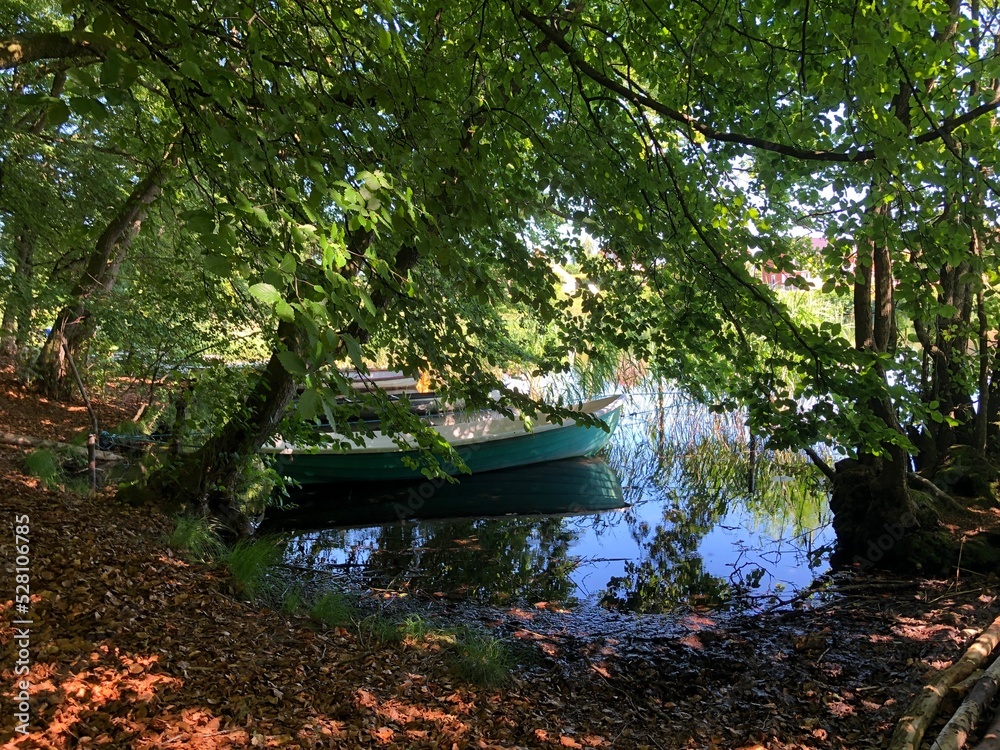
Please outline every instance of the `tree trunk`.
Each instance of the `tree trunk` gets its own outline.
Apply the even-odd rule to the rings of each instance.
[[[983,291],[977,292],[977,311],[979,327],[978,334],[978,402],[975,418],[972,444],[979,454],[985,457],[986,453],[988,425],[988,416],[990,412],[990,366],[992,358],[990,350],[989,327]]]
[[[863,568],[896,567],[909,545],[899,543],[917,523],[907,479],[909,456],[901,447],[887,441],[877,455],[859,449],[858,459],[837,462],[830,505],[834,515],[833,523],[837,538],[837,547],[834,562],[840,564],[858,563]],[[855,344],[858,350],[885,353],[894,349],[896,335],[891,256],[887,243],[869,239],[859,244],[854,290]],[[896,412],[888,396],[870,399],[866,405],[868,410],[891,430],[903,434]],[[876,223],[887,210],[882,203],[869,212]],[[886,377],[883,368],[877,364],[875,370],[885,383]]]
[[[91,303],[97,298],[109,292],[114,286],[122,263],[147,214],[148,208],[159,196],[171,166],[169,151],[167,156],[136,186],[119,213],[109,223],[98,239],[88,261],[86,269],[70,293],[70,301],[58,314],[35,365],[41,391],[52,398],[63,398],[69,393],[67,354],[75,355],[81,346],[94,332],[96,324],[91,314]]]
[[[986,408],[987,453],[994,453],[1000,451],[1000,347],[995,347],[990,357],[990,368],[988,392],[988,397]]]
[[[242,410],[199,449],[156,472],[143,487],[129,488],[124,497],[151,494],[170,509],[186,506],[218,519],[233,536],[246,536],[252,532],[250,521],[239,505],[239,486],[242,473],[281,421],[296,392],[298,383],[277,357],[285,349],[303,355],[306,348],[305,335],[296,323],[282,321],[277,328],[278,346],[272,354],[264,371],[245,400]],[[415,247],[406,246],[399,250],[394,263],[394,274],[404,277],[420,258]],[[375,236],[365,229],[354,234],[350,241],[350,254],[356,258]],[[372,305],[383,310],[392,299],[392,294],[382,287],[371,292]],[[363,345],[372,333],[353,322],[348,332]]]
[[[871,349],[874,345],[872,309],[872,278],[874,247],[874,242],[866,240],[857,249],[857,258],[855,266],[855,273],[853,307],[855,323],[855,348],[860,351]]]
[[[944,305],[950,305],[956,310],[950,317],[938,317],[936,324],[937,334],[932,351],[932,378],[931,399],[939,402],[939,412],[958,421],[954,427],[947,420],[930,425],[938,456],[945,456],[949,448],[957,442],[972,442],[974,430],[974,411],[971,396],[962,386],[962,367],[969,341],[967,333],[971,319],[974,298],[970,283],[966,280],[971,270],[970,262],[964,261],[955,266],[946,266],[940,270],[942,292],[938,300]]]
[[[29,331],[32,311],[32,284],[35,236],[27,227],[22,227],[18,235],[11,286],[4,311],[3,319],[0,323],[0,354],[11,356],[26,342]]]
[[[209,514],[221,522],[231,537],[246,536],[252,531],[248,517],[239,509],[237,501],[241,476],[262,445],[274,432],[296,392],[296,379],[281,363],[278,354],[283,350],[300,351],[302,335],[296,323],[282,321],[277,330],[279,343],[237,414],[195,452],[181,456],[152,475],[143,487],[134,486],[122,491],[123,499],[139,499],[151,494],[163,505],[172,509],[186,508],[202,514]]]

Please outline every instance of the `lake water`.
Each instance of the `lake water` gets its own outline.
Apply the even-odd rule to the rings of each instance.
[[[789,596],[828,569],[827,553],[834,540],[826,496],[816,471],[798,454],[753,451],[738,415],[715,415],[672,394],[629,395],[620,425],[601,460],[553,464],[476,476],[455,487],[434,488],[426,482],[405,486],[336,486],[309,489],[312,505],[266,521],[267,527],[288,529],[286,562],[298,569],[326,571],[341,581],[386,592],[499,605],[523,603],[575,608],[597,606],[633,612],[670,612],[684,607],[757,609]],[[425,513],[464,517],[404,518]],[[415,500],[422,493],[430,497],[426,503]],[[332,511],[338,505],[350,511]]]

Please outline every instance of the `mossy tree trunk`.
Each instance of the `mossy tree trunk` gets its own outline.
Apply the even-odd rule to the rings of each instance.
[[[296,392],[297,380],[281,363],[279,354],[284,351],[300,351],[302,334],[295,323],[282,321],[277,328],[278,344],[263,371],[252,387],[239,412],[194,453],[185,455],[153,474],[143,490],[151,494],[162,503],[171,507],[183,506],[218,519],[234,537],[250,534],[249,520],[237,505],[240,481],[250,462],[281,421]]]
[[[160,195],[171,166],[170,154],[158,164],[137,184],[119,212],[108,224],[96,242],[83,273],[70,292],[69,301],[59,312],[35,364],[39,387],[42,392],[53,398],[65,398],[71,388],[68,356],[75,355],[97,328],[91,313],[91,306],[94,300],[107,293],[113,288],[128,250],[146,218],[149,207]]]

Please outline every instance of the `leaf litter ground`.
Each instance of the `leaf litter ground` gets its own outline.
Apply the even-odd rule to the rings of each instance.
[[[506,687],[486,691],[455,678],[442,651],[432,645],[388,644],[342,629],[326,629],[306,619],[256,607],[233,598],[226,573],[215,566],[187,564],[165,545],[172,522],[154,507],[130,507],[117,502],[111,490],[89,499],[47,487],[21,470],[24,450],[0,446],[0,553],[9,591],[0,592],[5,627],[0,635],[1,744],[14,748],[385,748],[869,748],[882,747],[913,695],[930,675],[951,663],[1000,608],[994,578],[902,582],[868,579],[798,606],[755,616],[720,618],[707,611],[653,619],[610,615],[597,628],[568,614],[530,605],[491,612],[424,602],[425,611],[454,620],[475,618],[515,644],[520,661]],[[14,732],[15,673],[13,523],[19,513],[31,517],[31,733]],[[0,430],[65,441],[86,430],[89,419],[83,407],[48,402],[18,388],[7,371],[0,376]],[[131,416],[122,407],[103,403],[100,416],[106,425]]]

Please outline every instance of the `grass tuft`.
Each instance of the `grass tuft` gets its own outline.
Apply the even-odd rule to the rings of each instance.
[[[50,489],[59,485],[63,477],[61,458],[53,451],[45,448],[40,448],[33,451],[25,456],[23,464],[25,470],[29,474],[39,479]]]
[[[343,594],[337,593],[325,593],[312,604],[309,613],[312,618],[330,627],[348,627],[359,620],[357,609],[349,602]]]
[[[304,591],[299,585],[292,585],[285,588],[282,593],[280,599],[280,608],[283,613],[291,615],[300,614],[306,607],[306,600]]]
[[[402,632],[398,621],[383,616],[371,615],[357,622],[356,632],[360,642],[367,647],[372,647],[396,645],[402,641]]]
[[[223,554],[222,559],[232,575],[237,591],[252,601],[269,598],[270,571],[281,559],[281,552],[277,540],[268,538],[253,540],[241,540]]]
[[[483,688],[494,688],[502,686],[509,680],[514,663],[513,655],[508,645],[503,641],[482,631],[471,628],[461,628],[456,634],[456,641],[450,655],[452,669],[458,676]]]
[[[174,530],[168,538],[167,543],[171,548],[183,552],[191,561],[204,562],[216,559],[224,555],[225,547],[218,536],[215,525],[210,519],[200,516],[181,515],[176,518]]]

